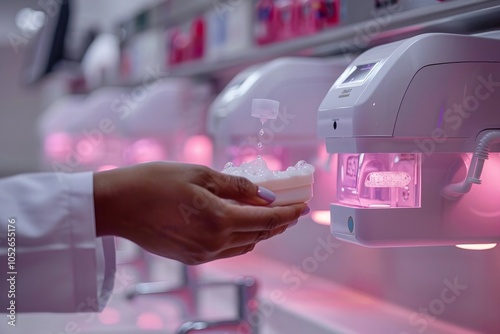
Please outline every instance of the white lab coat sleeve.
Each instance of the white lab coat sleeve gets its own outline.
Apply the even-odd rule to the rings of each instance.
[[[6,313],[11,301],[15,300],[16,312],[79,312],[100,311],[106,303],[113,288],[115,269],[115,251],[113,238],[96,238],[93,193],[93,173],[64,174],[42,173],[21,175],[0,180],[0,313]],[[15,242],[15,260],[12,269],[8,265],[8,256],[13,254],[12,240]],[[8,233],[9,220],[16,223],[9,224],[15,228],[15,238],[13,233]],[[6,278],[15,276],[15,280],[7,281]],[[9,291],[15,291],[15,297]],[[6,274],[13,271],[14,275]]]

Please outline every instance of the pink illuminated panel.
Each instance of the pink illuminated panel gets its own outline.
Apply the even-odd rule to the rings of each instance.
[[[378,187],[398,187],[403,188],[408,186],[411,182],[412,178],[408,173],[404,172],[395,172],[387,171],[385,172],[373,172],[369,174],[364,181],[365,187],[375,188]]]
[[[337,172],[338,178],[337,187],[338,203],[343,205],[370,208],[420,207],[420,154],[412,153],[364,153],[360,154],[338,154],[338,168]]]

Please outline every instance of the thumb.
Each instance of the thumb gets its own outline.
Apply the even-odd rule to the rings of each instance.
[[[208,178],[206,178],[207,182],[202,186],[216,195],[222,198],[235,200],[242,203],[256,205],[267,205],[273,202],[276,198],[276,194],[264,187],[260,187],[243,177],[235,176],[217,172],[212,170]]]

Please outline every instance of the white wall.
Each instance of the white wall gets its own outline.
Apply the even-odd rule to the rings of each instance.
[[[20,9],[27,7],[40,10],[40,2],[36,0],[1,0],[0,5],[0,177],[7,175],[38,170],[41,144],[36,131],[36,121],[41,113],[55,97],[63,92],[57,83],[55,92],[53,87],[47,87],[47,83],[33,87],[27,88],[22,86],[20,81],[25,45],[20,45],[18,54],[10,43],[8,36],[13,33],[18,36],[22,36],[15,23],[15,16]],[[131,16],[139,10],[161,2],[161,0],[119,0],[73,0],[70,37],[69,41],[77,39],[85,31],[90,28],[97,28],[101,31],[112,31],[116,23],[125,18]]]
[[[45,104],[42,92],[41,87],[32,87],[30,88],[22,87],[20,83],[20,71],[22,67],[22,52],[16,54],[12,48],[4,45],[0,47],[0,168],[0,176],[24,172],[36,171],[38,166],[39,148],[39,140],[35,132],[36,119],[43,109]]]

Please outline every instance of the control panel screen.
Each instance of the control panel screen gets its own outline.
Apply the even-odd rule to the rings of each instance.
[[[356,83],[364,81],[372,71],[374,68],[378,63],[376,63],[378,62],[360,65],[355,67],[355,68],[349,76],[344,80],[342,84]]]

